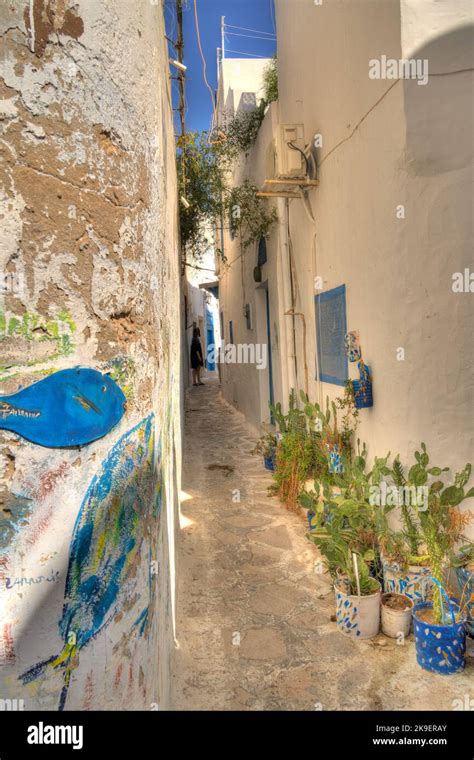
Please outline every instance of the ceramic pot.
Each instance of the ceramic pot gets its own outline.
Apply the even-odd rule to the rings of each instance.
[[[405,638],[409,635],[410,631],[413,606],[413,601],[405,595],[391,592],[382,595],[381,618],[381,624],[382,632],[387,636],[391,638],[399,638],[401,634]],[[398,609],[388,606],[387,602],[390,597],[396,597],[401,600],[405,600],[406,609]]]
[[[347,594],[341,585],[334,585],[336,601],[336,622],[338,630],[345,635],[357,639],[369,639],[374,637],[379,633],[380,625],[381,590],[379,582],[374,581],[374,588],[376,584],[379,588],[371,595],[361,596]]]

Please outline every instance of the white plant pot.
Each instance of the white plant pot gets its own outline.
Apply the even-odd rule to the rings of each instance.
[[[433,587],[433,584],[430,578],[431,572],[429,568],[421,566],[411,565],[406,568],[401,569],[397,564],[384,560],[383,563],[384,587],[384,592],[388,593],[391,592],[405,595],[415,603],[422,601],[426,601],[429,597]]]
[[[365,596],[349,595],[336,585],[334,586],[336,601],[336,622],[338,630],[345,635],[355,639],[368,639],[373,638],[379,633],[380,625],[381,589],[377,581],[378,590],[372,594]]]
[[[382,596],[381,616],[381,624],[382,632],[387,636],[391,638],[399,638],[401,634],[405,638],[409,635],[410,631],[412,617],[413,601],[405,595],[396,594],[401,596],[409,602],[409,607],[405,610],[400,610],[394,609],[384,604],[384,599],[390,595],[394,595],[394,592],[390,592]]]

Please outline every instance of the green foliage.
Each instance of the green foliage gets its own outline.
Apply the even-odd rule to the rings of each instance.
[[[76,325],[71,315],[65,310],[61,310],[54,319],[48,319],[34,312],[26,312],[22,315],[8,315],[0,311],[0,343],[11,338],[19,337],[32,343],[50,343],[54,345],[54,352],[46,358],[29,359],[15,363],[0,364],[0,381],[14,376],[13,365],[16,368],[25,366],[32,367],[46,361],[51,362],[58,357],[70,355],[74,350],[73,336],[76,330]]]
[[[264,92],[263,97],[264,101],[268,104],[278,99],[278,81],[277,60],[276,55],[265,68],[263,74],[263,88]]]
[[[419,555],[420,545],[421,540],[411,512],[410,506],[406,504],[405,498],[400,505],[405,533],[411,555],[415,557]],[[400,461],[399,456],[394,459],[391,473],[394,485],[400,488],[405,488],[407,483],[403,466]],[[398,541],[397,554],[402,555],[403,536]]]
[[[350,436],[343,439],[338,430],[336,404],[326,401],[326,409],[324,413],[318,404],[311,403],[307,395],[301,391],[299,403],[293,388],[289,397],[288,414],[283,414],[280,402],[271,407],[272,415],[282,437],[277,450],[275,480],[275,490],[287,505],[294,508],[299,501],[305,480],[314,479],[320,482],[323,490],[329,490],[336,480],[335,474],[331,472],[329,465],[329,453],[326,444],[336,442],[340,445],[341,457],[349,463],[351,459]]]
[[[254,448],[251,453],[255,455],[255,454],[259,454],[265,457],[269,457],[276,452],[277,445],[278,441],[276,436],[271,433],[267,433],[258,440]]]
[[[206,229],[218,223],[224,211],[223,194],[225,190],[224,175],[218,156],[207,138],[207,133],[188,133],[184,142],[178,142],[177,165],[179,188],[179,195],[184,197],[190,205],[188,209],[180,200],[179,207],[180,230],[182,246],[193,259],[200,260],[210,245],[206,237]]]
[[[271,227],[278,219],[276,209],[270,208],[265,200],[256,196],[258,188],[247,180],[240,186],[230,187],[227,178],[228,162],[219,143],[209,143],[207,132],[187,134],[184,142],[178,141],[177,164],[180,198],[184,197],[189,205],[187,208],[180,200],[179,206],[181,242],[184,251],[193,259],[200,260],[211,244],[207,238],[208,231],[221,224],[224,219],[229,219],[232,233],[240,235],[241,246],[244,250],[270,234]]]
[[[250,111],[237,112],[233,117],[226,120],[219,128],[219,137],[214,144],[216,152],[224,163],[230,168],[235,161],[243,154],[248,155],[256,139],[265,114],[267,104],[263,99],[256,108]]]
[[[389,464],[390,452],[384,457],[375,457],[371,470],[367,471],[367,448],[357,440],[357,450],[353,451],[352,440],[357,425],[350,390],[347,386],[344,398],[332,403],[327,399],[325,409],[311,402],[305,393],[300,393],[300,405],[293,390],[290,395],[288,413],[284,414],[279,402],[270,408],[281,435],[277,450],[275,479],[277,492],[290,507],[298,503],[312,515],[309,537],[319,548],[334,579],[342,575],[350,582],[351,593],[355,593],[355,577],[351,559],[354,552],[358,558],[362,593],[371,593],[375,587],[369,573],[379,573],[378,558],[380,549],[387,558],[401,564],[428,564],[433,577],[442,585],[444,581],[443,570],[446,565],[465,567],[474,561],[474,548],[463,532],[472,518],[472,512],[461,512],[458,508],[463,501],[474,496],[474,488],[467,489],[472,467],[469,463],[447,483],[439,478],[450,469],[432,465],[424,442],[414,455],[414,463],[406,471],[398,456]],[[327,443],[340,445],[343,464],[342,472],[332,472],[328,465]],[[389,524],[390,512],[399,507],[401,511],[402,529],[395,532]],[[443,620],[442,600],[439,591],[435,590],[433,607],[437,623]],[[303,483],[314,477],[314,489],[308,492],[303,489]],[[341,432],[338,422],[338,410],[343,412]],[[380,499],[382,492],[389,493],[393,498]]]
[[[357,554],[361,589],[362,594],[373,593],[376,585],[369,572],[380,573],[378,562],[379,537],[388,532],[387,515],[393,507],[379,507],[371,499],[372,488],[379,485],[383,477],[389,474],[388,459],[390,454],[382,458],[376,457],[371,471],[366,472],[367,450],[364,446],[351,461],[346,460],[343,473],[334,474],[334,485],[324,484],[322,489],[318,488],[315,493],[300,497],[300,503],[309,506],[308,496],[313,498],[313,511],[315,515],[309,537],[319,548],[325,559],[329,571],[335,581],[341,574],[349,579],[351,589],[350,593],[356,593],[357,588],[352,560],[352,553]]]
[[[350,585],[347,592],[354,594],[358,593],[356,576],[352,554],[356,553],[360,590],[362,595],[373,594],[377,587],[376,581],[370,574],[376,559],[376,549],[372,529],[372,516],[370,505],[355,500],[342,497],[336,497],[333,502],[328,502],[324,526],[318,527],[310,532],[309,537],[318,547],[322,554],[329,572],[334,581],[338,582],[342,578],[347,579]]]
[[[259,104],[252,111],[241,111],[224,120],[215,135],[214,144],[216,151],[227,166],[231,166],[242,154],[247,156],[255,142],[266,112],[267,106],[278,99],[278,86],[277,59],[273,58],[263,71],[263,97]]]
[[[230,222],[230,226],[234,233],[239,235],[241,245],[244,250],[260,241],[262,237],[267,238],[272,226],[278,220],[276,209],[268,206],[265,200],[256,196],[258,188],[246,179],[242,185],[234,187],[225,194],[224,203]]]
[[[432,576],[443,586],[443,568],[446,563],[452,561],[455,548],[459,542],[465,539],[464,530],[472,517],[471,513],[460,514],[458,507],[464,500],[474,496],[474,487],[466,492],[465,488],[471,476],[471,464],[467,463],[463,470],[455,475],[453,483],[446,484],[442,481],[437,479],[442,472],[448,472],[450,468],[429,467],[430,460],[424,443],[421,443],[421,451],[415,451],[416,463],[409,469],[408,484],[423,485],[428,491],[427,505],[418,505],[416,509],[420,533],[428,555]],[[433,604],[436,623],[443,623],[443,601],[441,591],[435,589]]]

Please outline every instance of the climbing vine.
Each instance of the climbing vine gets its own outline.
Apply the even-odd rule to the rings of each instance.
[[[180,228],[182,248],[186,258],[200,260],[209,248],[209,230],[228,223],[232,236],[239,235],[241,246],[244,250],[263,237],[267,237],[272,226],[277,220],[276,210],[268,207],[268,202],[256,196],[257,188],[247,180],[242,185],[233,187],[230,183],[231,170],[238,158],[249,153],[256,139],[269,103],[278,98],[278,85],[276,57],[266,67],[263,74],[263,99],[252,111],[240,112],[229,118],[211,132],[200,132],[188,133],[177,140],[177,164],[180,200],[179,207]]]

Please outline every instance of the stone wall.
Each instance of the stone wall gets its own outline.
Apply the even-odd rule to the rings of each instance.
[[[174,533],[180,461],[180,301],[174,142],[162,4],[145,0],[19,0],[3,3],[0,10],[1,59],[0,282],[0,392],[7,395],[32,387],[24,403],[34,414],[15,412],[21,402],[0,403],[0,439],[2,477],[0,489],[0,699],[20,699],[25,709],[150,709],[166,707],[169,680],[168,659],[173,637],[174,601]],[[72,423],[92,428],[97,418],[106,428],[111,402],[93,395],[106,390],[126,397],[124,415],[97,438],[69,448],[63,445]],[[79,366],[104,373],[103,389],[95,388],[98,375],[87,385],[84,371],[76,377],[55,374]],[[20,423],[23,436],[11,431]]]

